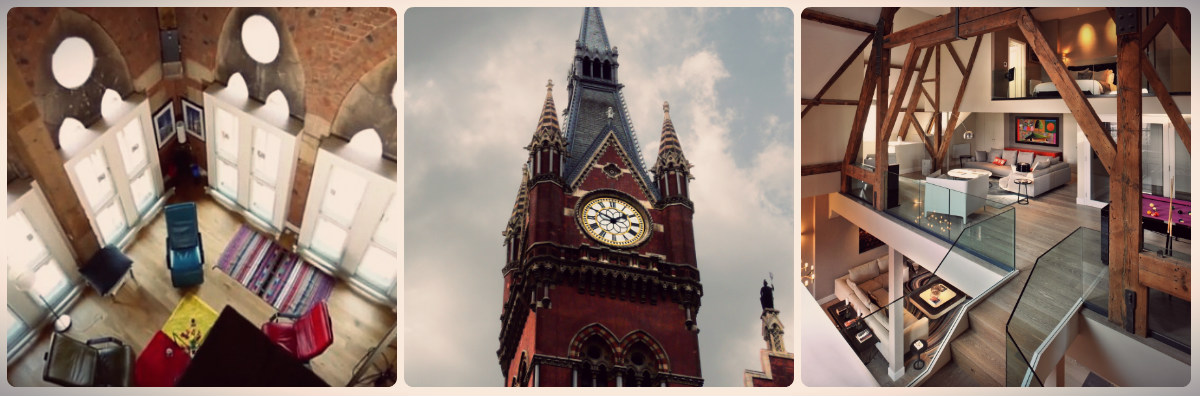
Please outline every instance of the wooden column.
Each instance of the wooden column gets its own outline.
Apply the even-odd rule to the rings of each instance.
[[[878,71],[887,59],[882,59],[884,52],[882,43],[884,34],[890,33],[896,8],[885,8],[882,12],[874,34],[872,48],[872,58],[868,63],[853,122],[843,162],[842,182],[841,189],[842,193],[848,193],[850,189],[851,177],[868,182],[874,185],[874,174],[870,174],[855,164],[855,160],[862,146],[862,135],[871,103],[872,91],[880,84]]]
[[[1141,195],[1142,107],[1141,80],[1140,10],[1136,8],[1119,8],[1115,14],[1118,34],[1117,85],[1118,131],[1115,170],[1110,181],[1112,204],[1110,211],[1109,320],[1141,336],[1146,336],[1147,290],[1139,281],[1139,253],[1142,243],[1140,204]]]
[[[81,265],[100,249],[99,241],[70,182],[63,163],[30,90],[26,85],[11,53],[8,56],[8,91],[7,95],[8,127],[8,142],[34,179],[41,185],[53,214],[62,227],[77,263]]]

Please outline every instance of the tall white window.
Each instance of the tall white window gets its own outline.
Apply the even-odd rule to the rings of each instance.
[[[118,133],[118,140],[121,147],[121,153],[130,184],[134,205],[140,214],[148,209],[157,196],[154,189],[153,176],[149,170],[149,158],[146,147],[144,131],[140,122],[136,118]]]
[[[356,276],[383,293],[388,293],[395,286],[397,265],[398,265],[396,244],[399,224],[398,220],[399,212],[396,207],[398,199],[393,197],[391,203],[385,212],[359,265],[356,270]]]
[[[346,237],[366,191],[367,180],[356,173],[334,166],[331,173],[327,187],[322,197],[320,212],[316,222],[311,246],[318,253],[335,262],[339,261],[344,253]]]
[[[69,280],[59,264],[52,256],[40,235],[36,231],[23,212],[18,212],[8,218],[8,237],[6,245],[10,247],[7,256],[8,263],[11,276],[29,272],[33,273],[36,277],[30,293],[40,296],[52,304],[56,304],[69,288],[70,284]]]
[[[217,163],[215,168],[217,180],[217,189],[228,197],[235,200],[237,196],[238,177],[237,162],[239,146],[238,121],[235,116],[217,107],[215,114]]]
[[[88,204],[95,214],[95,218],[102,240],[106,243],[113,243],[123,236],[128,227],[122,210],[119,196],[115,193],[115,189],[108,163],[103,150],[97,150],[81,160],[75,165],[74,171],[81,185]]]
[[[250,210],[261,218],[269,222],[273,221],[276,196],[275,183],[278,177],[281,141],[279,137],[274,134],[259,128],[254,128],[253,143],[252,172],[252,181],[250,195]]]

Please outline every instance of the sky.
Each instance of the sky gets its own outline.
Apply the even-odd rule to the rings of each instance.
[[[405,378],[410,386],[503,386],[503,380],[496,354],[499,342],[505,250],[502,238],[521,179],[521,168],[545,98],[547,79],[554,79],[553,95],[560,114],[566,103],[566,77],[583,12],[582,8],[411,8],[404,14],[404,145],[405,243],[404,256]],[[758,291],[769,272],[774,274],[776,306],[786,327],[785,345],[795,352],[793,245],[794,18],[791,10],[780,8],[606,8],[601,10],[610,44],[618,48],[621,84],[646,164],[654,164],[662,125],[662,101],[669,101],[672,119],[687,158],[694,164],[690,192],[695,205],[694,228],[703,293],[698,319],[702,373],[707,386],[741,386],[744,369],[761,370],[759,350],[763,348]]]

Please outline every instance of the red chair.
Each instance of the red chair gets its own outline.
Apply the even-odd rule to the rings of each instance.
[[[322,301],[316,304],[309,312],[299,316],[278,313],[272,316],[269,322],[262,325],[262,331],[275,343],[282,347],[298,359],[304,362],[308,361],[324,352],[333,342],[333,334],[331,320],[326,303]],[[290,322],[277,322],[279,318],[294,319]]]

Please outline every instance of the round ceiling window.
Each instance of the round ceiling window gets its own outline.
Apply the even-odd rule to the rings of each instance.
[[[72,89],[82,86],[88,79],[95,65],[95,58],[93,50],[86,40],[78,37],[69,37],[60,42],[53,54],[51,61],[52,73],[56,81],[65,88]]]
[[[279,52],[280,46],[280,41],[278,32],[273,24],[266,18],[260,15],[252,15],[245,20],[243,24],[241,33],[242,43],[246,52],[251,58],[260,63],[265,64],[269,63],[275,60]]]

